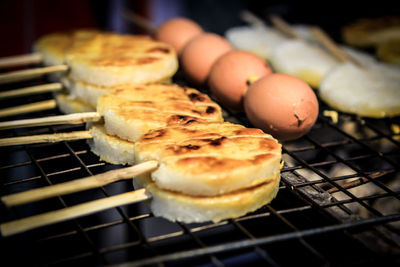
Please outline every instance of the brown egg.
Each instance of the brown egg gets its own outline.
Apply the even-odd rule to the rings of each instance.
[[[303,81],[290,75],[282,74],[271,74],[262,78],[250,85],[244,97],[244,105],[245,111],[251,123],[255,126],[281,140],[291,140],[299,138],[309,131],[316,121],[318,114],[318,102],[315,94],[311,88]]]
[[[237,50],[229,52],[221,56],[213,65],[208,80],[208,84],[211,91],[220,102],[225,106],[233,110],[238,111],[243,110],[243,95],[251,83],[264,76],[271,73],[271,70],[267,62],[254,54],[244,51]]]
[[[208,76],[210,72],[212,66],[217,59],[224,54],[233,49],[231,45],[223,38],[217,34],[209,33],[205,33],[195,37],[187,43],[183,50],[181,54],[181,64],[183,68],[184,72],[189,80],[197,85],[201,85],[205,83]]]
[[[174,47],[178,54],[180,54],[183,48],[189,40],[198,35],[203,33],[203,29],[198,24],[191,20],[184,18],[175,18],[168,20],[161,25],[157,30],[154,36],[157,40],[167,43]]]

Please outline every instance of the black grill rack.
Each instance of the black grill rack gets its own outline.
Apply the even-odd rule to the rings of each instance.
[[[396,131],[396,125],[400,125],[400,118],[384,119],[365,119],[352,115],[339,113],[339,120],[335,122],[323,113],[330,108],[320,101],[320,114],[317,122],[311,131],[301,139],[283,143],[283,157],[285,161],[278,196],[269,204],[255,212],[240,218],[214,223],[192,224],[174,223],[153,216],[145,202],[114,208],[76,219],[40,228],[2,239],[2,261],[9,265],[113,265],[140,266],[152,265],[165,266],[227,266],[260,265],[283,266],[297,264],[311,266],[332,265],[399,264],[400,246],[400,194],[400,135]],[[85,140],[49,144],[24,145],[0,148],[0,170],[1,196],[84,177],[120,167],[102,162],[90,150]],[[10,209],[1,206],[1,222],[5,222],[129,191],[134,189],[130,181],[122,181],[99,188],[24,205]],[[61,125],[57,126],[1,131],[0,137],[6,137],[83,130],[85,126]],[[2,101],[2,107],[53,98],[50,93],[24,98]],[[47,111],[5,118],[6,120],[46,116],[60,114],[55,108]],[[251,126],[243,114],[231,114],[225,111],[227,120]],[[3,90],[28,85],[24,83],[2,86]],[[362,187],[371,187],[372,191],[362,192]],[[28,84],[44,82],[40,80]]]

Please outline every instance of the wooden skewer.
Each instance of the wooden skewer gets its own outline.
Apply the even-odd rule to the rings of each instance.
[[[68,70],[68,66],[64,65],[56,65],[58,66],[53,66],[23,70],[12,71],[6,73],[0,74],[0,84],[3,84],[27,80],[40,77],[46,74],[52,73],[55,72],[61,72],[66,71]]]
[[[95,122],[100,120],[101,118],[100,114],[96,112],[87,112],[83,113],[77,113],[65,115],[52,116],[48,117],[29,119],[9,121],[4,122],[0,122],[0,130],[11,129],[26,127],[44,126],[48,125],[71,124],[79,124],[87,122]]]
[[[133,178],[144,173],[150,172],[158,168],[158,162],[154,160],[128,167],[110,171],[100,174],[80,179],[36,189],[34,189],[23,192],[5,196],[4,195],[1,199],[6,206],[10,207],[45,199],[52,197],[69,194],[103,186],[114,182]]]
[[[298,34],[296,33],[290,25],[277,15],[273,15],[269,17],[271,21],[274,26],[283,33],[287,35],[288,37],[293,38],[299,38]]]
[[[362,178],[345,183],[342,185],[340,186],[344,189],[350,189],[356,187],[360,185],[365,184],[370,182],[370,180],[365,177],[360,177]],[[383,171],[370,174],[369,176],[371,179],[375,179],[386,175],[393,172],[394,171],[388,170],[390,171]],[[334,187],[327,190],[327,192],[332,194],[337,192],[340,191],[337,187]]]
[[[14,137],[6,138],[0,138],[0,147],[19,145],[29,144],[48,143],[54,143],[64,141],[80,140],[85,139],[89,139],[93,137],[89,131],[73,131],[75,132],[63,133],[45,134],[29,136]]]
[[[102,118],[99,113],[95,112],[87,112],[85,113],[78,113],[65,115],[55,116],[40,118],[31,119],[19,120],[4,122],[0,122],[0,130],[8,129],[12,129],[25,127],[44,126],[48,125],[71,124],[79,124],[87,122],[94,122],[98,121]],[[43,134],[39,135],[27,136],[4,138],[0,138],[0,147],[18,145],[28,144],[47,143],[53,143],[57,142],[66,141],[86,139],[92,138],[91,132],[87,131],[77,131],[73,132],[65,133]]]
[[[3,99],[25,96],[49,92],[54,92],[62,90],[63,87],[61,83],[48,83],[50,84],[45,84],[41,85],[28,87],[1,92],[0,93],[0,100]]]
[[[311,28],[311,32],[314,38],[319,42],[329,51],[341,62],[351,62],[356,65],[360,67],[362,67],[362,65],[355,59],[342,50],[321,28],[315,26]]]
[[[63,221],[91,214],[100,211],[115,207],[134,203],[146,200],[151,198],[151,196],[144,188],[139,190],[133,191],[109,197],[102,199],[96,200],[66,208],[37,215],[13,221],[1,224],[0,227],[1,234],[4,236],[9,236],[15,234],[24,232],[29,230]]]
[[[150,23],[148,20],[137,14],[128,10],[124,10],[122,13],[123,18],[124,17],[136,25],[137,25],[151,34],[155,33],[157,29],[157,27]]]
[[[314,38],[328,50],[333,56],[337,58],[338,61],[343,62],[351,62],[360,67],[362,66],[358,61],[349,55],[338,46],[321,28],[315,26],[311,28],[311,32]],[[274,15],[269,18],[274,26],[283,33],[292,38],[301,38],[293,29],[290,25],[278,16]]]
[[[31,64],[34,64],[42,62],[43,58],[42,54],[36,53],[30,53],[32,54],[27,54],[15,56],[0,58],[0,68],[6,68],[20,66]]]
[[[2,109],[0,109],[0,118],[10,116],[17,115],[25,113],[35,112],[40,111],[52,109],[56,107],[57,105],[55,99],[50,99],[52,100],[47,100],[29,104],[21,105],[19,106]]]
[[[254,14],[251,12],[247,10],[244,10],[240,12],[240,18],[244,21],[251,25],[257,26],[260,27],[266,27],[265,22],[259,18]]]

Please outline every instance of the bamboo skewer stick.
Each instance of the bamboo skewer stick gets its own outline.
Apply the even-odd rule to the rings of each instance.
[[[55,99],[50,99],[52,100],[47,100],[29,104],[21,105],[19,106],[2,109],[0,109],[0,118],[10,116],[33,112],[41,111],[55,108],[57,105]]]
[[[148,20],[137,14],[128,10],[124,10],[121,15],[136,25],[140,27],[145,30],[151,34],[155,33],[157,29],[157,27],[149,22]]]
[[[0,100],[2,99],[13,98],[17,97],[24,96],[49,92],[54,92],[62,90],[63,87],[61,83],[48,83],[50,84],[45,84],[41,85],[28,87],[2,92],[0,92]]]
[[[26,127],[44,126],[48,125],[71,124],[79,124],[87,122],[98,122],[101,118],[100,114],[96,112],[86,112],[84,113],[78,113],[63,115],[54,116],[39,118],[19,120],[0,122],[0,130],[11,129]]]
[[[361,177],[361,178],[345,183],[342,185],[340,186],[344,189],[350,189],[358,186],[364,184],[371,182],[370,180],[365,177]],[[383,171],[370,174],[369,176],[371,179],[375,179],[386,175],[393,172],[393,171],[388,170],[390,171]],[[332,194],[337,192],[340,191],[337,187],[333,187],[328,190],[327,191],[327,192]]]
[[[240,18],[244,21],[251,25],[257,26],[260,27],[266,27],[265,22],[259,18],[251,12],[247,10],[244,10],[240,12]]]
[[[0,84],[3,84],[27,80],[40,77],[46,74],[52,73],[55,72],[61,72],[66,71],[68,70],[68,66],[64,65],[56,65],[58,66],[53,66],[23,70],[12,71],[6,73],[0,74]]]
[[[19,120],[4,122],[0,122],[0,130],[8,129],[12,129],[25,127],[44,126],[48,125],[71,124],[79,124],[87,122],[94,122],[98,121],[102,118],[99,113],[95,112],[87,112],[85,113],[78,113],[65,115],[55,116],[40,118],[31,119]],[[93,137],[89,131],[77,131],[75,132],[63,133],[45,134],[29,136],[25,136],[5,138],[0,139],[0,147],[18,145],[28,144],[47,143],[52,143],[64,141],[78,140],[85,139],[89,139]]]
[[[64,195],[99,187],[118,181],[132,178],[144,173],[152,171],[158,168],[158,162],[153,160],[132,166],[120,169],[110,171],[100,174],[67,182],[27,191],[10,195],[4,196],[1,199],[6,206],[10,207],[45,199],[56,196]]]
[[[0,147],[19,145],[31,144],[46,143],[54,143],[64,141],[80,140],[85,139],[89,139],[93,137],[89,131],[74,131],[76,132],[63,133],[45,134],[29,136],[14,137],[6,138],[0,138]]]
[[[278,16],[274,15],[269,18],[274,26],[283,33],[287,35],[288,37],[293,38],[299,38],[298,34],[296,33],[290,25],[281,18]]]
[[[37,215],[13,221],[1,224],[0,227],[1,234],[4,236],[9,236],[15,234],[24,232],[29,230],[63,221],[88,215],[100,211],[115,207],[134,203],[146,200],[151,198],[151,196],[144,188],[139,190],[133,191],[109,197],[102,199],[96,200],[66,208]]]
[[[5,68],[21,66],[30,64],[34,64],[42,62],[43,58],[42,54],[36,53],[30,53],[32,54],[27,54],[15,56],[0,58],[0,68]]]
[[[314,38],[322,45],[340,62],[351,62],[359,67],[363,66],[359,62],[340,48],[321,28],[315,26],[311,28],[311,33]],[[293,29],[290,25],[278,16],[274,15],[269,18],[274,26],[283,33],[292,38],[301,38]]]
[[[360,67],[362,67],[362,65],[355,59],[349,55],[338,46],[321,28],[315,26],[311,28],[311,32],[314,38],[326,48],[333,55],[341,62],[351,62],[356,65]]]

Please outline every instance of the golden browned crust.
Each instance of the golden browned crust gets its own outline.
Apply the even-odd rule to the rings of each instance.
[[[154,82],[173,76],[178,68],[177,56],[173,48],[167,44],[155,41],[145,36],[119,35],[110,33],[99,33],[88,39],[76,41],[68,51],[66,57],[66,62],[71,67],[70,74],[73,79],[83,81],[94,84],[106,85],[106,86],[122,84],[138,84]]]
[[[178,140],[183,141],[187,139],[194,138],[204,138],[221,137],[224,135],[230,135],[234,134],[238,135],[245,134],[247,128],[241,125],[227,122],[210,122],[192,121],[188,121],[185,125],[181,126],[168,127],[151,130],[142,137],[138,142],[141,145],[145,145],[150,143],[169,142],[174,143]],[[261,130],[257,130],[261,132]]]
[[[391,63],[400,65],[400,37],[396,39],[391,39],[386,41],[379,44],[377,51],[377,55],[380,60]]]
[[[84,40],[90,37],[99,32],[94,29],[81,29],[77,30],[68,32],[59,32],[46,35],[37,40],[34,45],[33,50],[41,53],[44,59],[44,65],[59,65],[65,63],[65,55],[68,50],[76,41],[80,40]]]
[[[395,37],[400,37],[400,17],[388,16],[389,17],[367,18],[362,18],[346,26],[342,29],[342,33],[343,41],[349,45],[362,47],[373,46],[386,41]]]
[[[144,143],[139,141],[137,146],[138,152],[150,150],[160,158],[173,157],[184,157],[177,163],[196,164],[202,160],[197,157],[207,155],[204,157],[211,156],[208,160],[217,162],[214,165],[223,165],[215,158],[232,158],[245,159],[249,155],[267,153],[280,154],[280,145],[273,139],[268,137],[236,136],[211,136],[211,132],[210,136],[201,138],[197,136],[183,140],[176,139],[175,142],[158,142]],[[181,136],[177,136],[179,139]]]
[[[98,100],[97,111],[104,116],[106,128],[108,133],[119,136],[120,138],[135,141],[150,130],[163,127],[175,125],[184,125],[194,121],[223,121],[221,108],[207,97],[194,89],[187,89],[171,85],[159,85],[163,88],[170,88],[172,92],[168,92],[165,96],[160,96],[154,93],[151,89],[154,85],[148,86],[140,86],[145,90],[139,90],[132,92],[126,89],[117,89],[115,94],[111,93],[103,96]],[[195,98],[189,96],[196,93]]]
[[[135,145],[135,157],[138,163],[149,160],[157,160],[161,163],[159,169],[152,173],[152,178],[158,187],[179,192],[190,195],[204,195],[209,196],[223,194],[243,188],[251,187],[265,181],[281,169],[281,146],[274,138],[258,129],[249,129],[229,123],[211,123],[207,130],[205,123],[195,122],[191,125],[179,127],[168,127],[154,130],[143,136]]]
[[[157,102],[174,101],[182,101],[191,102],[194,104],[210,104],[214,103],[207,95],[202,93],[195,89],[186,87],[183,87],[176,84],[169,84],[153,83],[155,84],[141,85],[122,85],[114,86],[110,87],[109,94],[110,95],[128,100],[137,101],[153,101]]]

